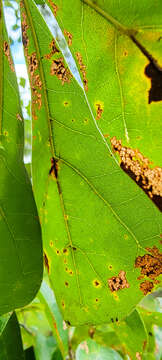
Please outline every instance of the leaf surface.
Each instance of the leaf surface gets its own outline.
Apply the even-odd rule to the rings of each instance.
[[[0,267],[0,315],[21,306],[25,305],[32,300],[39,288],[42,276],[42,255],[41,232],[35,202],[33,196],[31,184],[23,162],[24,128],[19,99],[18,88],[7,35],[3,15],[2,2],[1,0],[0,5],[1,12],[0,17],[0,71],[1,75],[0,80],[0,252],[1,256]]]
[[[22,343],[20,330],[16,315],[17,314],[13,313],[8,322],[1,336],[0,337],[0,360],[6,360],[4,359],[11,360],[25,360],[24,355]]]
[[[144,295],[140,288],[143,279],[139,279],[140,269],[135,267],[135,263],[138,256],[143,256],[147,252],[146,247],[160,246],[160,226],[161,222],[159,211],[141,189],[121,170],[108,142],[104,138],[97,125],[85,93],[76,80],[71,76],[58,46],[33,1],[22,0],[21,15],[23,23],[23,39],[33,95],[33,159],[32,174],[37,205],[41,220],[45,251],[45,262],[56,297],[64,318],[70,325],[93,324],[118,320],[127,316]],[[62,41],[61,47],[67,52],[66,43]],[[147,277],[148,285],[152,282]]]

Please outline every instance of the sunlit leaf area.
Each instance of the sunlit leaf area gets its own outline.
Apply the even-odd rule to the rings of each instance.
[[[162,19],[161,0],[0,0],[0,304],[0,360],[162,360],[162,217],[162,124]]]

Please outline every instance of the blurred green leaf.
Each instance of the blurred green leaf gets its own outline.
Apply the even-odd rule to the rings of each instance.
[[[102,360],[121,360],[122,358],[117,352],[109,348],[103,347],[98,344],[94,341],[90,339],[88,339],[88,340],[81,343],[77,349],[76,354],[76,360]]]
[[[13,313],[8,322],[1,336],[0,337],[0,360],[25,360],[24,355],[22,343],[20,330],[16,315],[17,314]]]
[[[2,5],[2,0],[0,2],[1,13],[0,22],[0,126],[0,221],[0,252],[1,256],[0,269],[0,314],[2,314],[29,303],[35,296],[40,286],[42,275],[42,254],[41,231],[36,207],[32,191],[32,187],[23,162],[24,134],[24,129],[19,97],[17,82],[4,21]]]
[[[26,84],[26,79],[22,77],[20,77],[19,83],[20,87],[21,85],[24,89]]]

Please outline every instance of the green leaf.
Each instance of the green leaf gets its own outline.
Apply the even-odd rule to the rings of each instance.
[[[124,353],[129,355],[132,359],[138,359],[137,354],[142,358],[144,352],[147,346],[148,340],[147,333],[141,318],[137,310],[134,310],[133,312],[122,321],[114,325],[116,333],[118,336],[122,345],[122,349],[124,349]]]
[[[17,314],[13,313],[8,322],[1,336],[0,337],[0,360],[24,360],[24,354],[22,344],[21,335],[19,326],[16,315]]]
[[[152,101],[149,105],[149,91],[151,87],[151,78],[145,75],[146,67],[149,63],[148,55],[147,57],[138,46],[143,46],[149,54],[157,60],[158,64],[162,66],[161,55],[162,18],[161,11],[161,0],[157,0],[156,5],[153,0],[134,1],[128,0],[117,3],[113,0],[106,1],[102,0],[90,1],[92,0],[78,0],[66,1],[58,0],[54,1],[46,0],[46,4],[50,6],[53,2],[57,7],[57,19],[64,33],[69,32],[72,37],[72,44],[70,49],[78,65],[77,52],[81,54],[88,82],[88,88],[87,95],[98,124],[103,134],[121,139],[124,144],[132,148],[136,148],[156,166],[162,166],[161,151],[161,145],[162,129],[161,124],[162,110],[160,101]],[[100,104],[101,116],[96,115],[97,104]],[[131,36],[135,37],[139,44],[135,43]],[[162,90],[159,87],[159,95],[161,98]],[[158,75],[160,80],[161,71]],[[67,34],[66,36],[67,41],[69,41]],[[158,90],[159,85],[157,85],[157,94]]]
[[[32,347],[29,348],[24,351],[25,360],[36,360],[34,353],[34,348]]]
[[[14,309],[25,305],[33,299],[40,286],[42,275],[42,256],[41,233],[35,202],[33,196],[31,184],[23,162],[24,128],[19,99],[18,89],[15,72],[9,46],[2,10],[2,1],[0,1],[1,16],[0,21],[0,118],[0,213],[0,252],[1,256],[0,267],[0,315]]]
[[[105,140],[99,129],[83,88],[75,79],[71,77],[57,43],[52,42],[53,37],[33,1],[22,0],[21,15],[23,23],[23,40],[31,83],[31,87],[36,84],[36,90],[32,91],[33,135],[33,154],[32,175],[36,200],[41,221],[45,251],[45,263],[56,298],[67,324],[75,325],[92,324],[99,324],[122,319],[130,313],[143,296],[141,283],[146,280],[139,279],[140,270],[134,266],[138,256],[143,256],[148,252],[147,248],[160,247],[160,228],[161,220],[159,211],[141,189],[121,170],[115,157],[111,150],[110,142]],[[74,9],[76,24],[82,20],[77,17],[77,7],[82,8],[79,0],[77,0]],[[94,74],[94,86],[102,85],[103,78],[96,79]],[[64,49],[64,53],[69,54],[65,41],[60,40],[61,45]],[[148,289],[150,284],[151,279],[146,277]],[[66,2],[68,9],[72,9],[71,4]],[[85,70],[80,58],[80,66]],[[59,30],[56,38],[59,40]],[[148,254],[149,259],[154,255]],[[112,286],[118,284],[117,288]]]
[[[88,339],[88,340],[80,344],[76,352],[76,360],[101,360],[99,359],[106,360],[120,360],[122,359],[120,355],[115,351],[109,348],[103,347],[98,344],[94,341],[90,339]]]
[[[21,85],[24,89],[26,84],[26,79],[22,77],[20,77],[19,83],[20,87]]]
[[[3,332],[3,331],[5,328],[10,318],[11,314],[10,313],[3,315],[0,317],[0,337],[1,335]]]

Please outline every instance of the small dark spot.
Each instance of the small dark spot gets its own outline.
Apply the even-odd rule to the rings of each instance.
[[[100,282],[98,280],[94,280],[93,283],[93,284],[95,287],[99,287],[100,286]]]
[[[69,105],[68,101],[65,101],[64,104],[65,107]]]
[[[114,319],[112,318],[111,317],[111,322],[114,323]]]
[[[58,160],[53,157],[50,159],[51,163],[51,167],[49,173],[49,175],[53,175],[56,180],[58,177]]]
[[[48,275],[50,272],[49,263],[48,258],[45,252],[44,253],[44,262],[45,268],[47,269]]]
[[[57,249],[56,252],[59,256],[60,252],[59,249],[58,251]]]
[[[67,253],[68,251],[65,247],[63,250],[63,253]]]
[[[156,65],[152,62],[150,62],[145,68],[145,74],[151,81],[151,87],[149,91],[149,95],[148,102],[150,104],[153,102],[161,101],[162,99],[162,69],[154,66]]]
[[[62,307],[65,308],[65,304],[63,300],[62,303]]]
[[[72,248],[75,252],[77,249],[76,247],[72,247]]]
[[[71,326],[71,325],[70,321],[66,320],[65,319],[65,323],[70,326]]]
[[[152,332],[147,333],[150,335],[148,336],[153,336]]]
[[[162,40],[162,36],[160,36],[157,41],[158,41]]]
[[[97,298],[94,300],[97,302],[100,300]]]
[[[114,319],[117,321],[115,322],[118,322],[118,318]]]
[[[65,282],[65,286],[68,287],[69,285],[69,284],[66,280]]]

